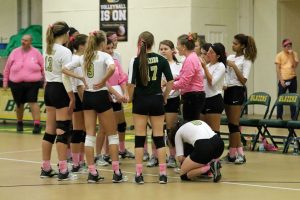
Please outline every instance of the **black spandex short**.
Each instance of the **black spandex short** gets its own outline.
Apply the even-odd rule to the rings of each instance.
[[[206,164],[210,162],[211,160],[219,158],[222,154],[224,150],[224,143],[222,139],[217,135],[214,135],[212,138],[208,139],[200,139],[195,142],[193,151],[190,155],[191,160],[200,164]]]
[[[91,92],[85,91],[83,97],[83,109],[86,110],[94,110],[98,113],[101,113],[106,111],[112,108],[112,107],[108,91],[106,90],[102,90],[95,92]]]
[[[152,116],[160,116],[165,114],[163,96],[160,94],[156,95],[149,95],[141,96],[143,95],[135,96],[133,100],[133,105],[132,112],[135,114],[145,115]]]
[[[70,106],[69,105],[69,97],[67,93],[63,84],[64,83],[58,82],[47,82],[45,89],[44,99],[45,101],[45,105],[48,106],[54,107],[57,109],[58,109]]]
[[[244,103],[245,95],[245,88],[240,86],[235,86],[231,87],[228,87],[224,92],[224,104],[227,105],[242,105]]]
[[[205,105],[203,111],[202,109],[202,114],[210,114],[208,113],[215,114],[221,114],[223,112],[224,108],[224,104],[223,99],[221,94],[219,94],[205,99]]]

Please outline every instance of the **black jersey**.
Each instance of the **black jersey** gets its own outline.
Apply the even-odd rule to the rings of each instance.
[[[148,82],[147,87],[143,85],[141,80],[139,68],[139,57],[135,58],[133,65],[133,71],[131,83],[136,85],[134,92],[134,95],[149,95],[162,94],[161,86],[161,82],[162,74],[165,76],[167,81],[169,81],[173,80],[173,78],[171,70],[168,61],[163,57],[155,53],[149,53],[147,54],[148,58]]]

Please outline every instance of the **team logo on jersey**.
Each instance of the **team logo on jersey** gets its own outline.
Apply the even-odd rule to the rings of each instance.
[[[202,122],[199,120],[195,120],[190,122],[192,123],[192,124],[197,126],[202,125]]]
[[[93,63],[88,67],[87,72],[87,77],[89,78],[93,78],[94,76],[94,64]]]
[[[115,3],[119,2],[119,0],[107,0],[108,3]]]

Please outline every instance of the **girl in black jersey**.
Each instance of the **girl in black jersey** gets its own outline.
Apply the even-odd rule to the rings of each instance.
[[[136,171],[135,182],[142,185],[144,182],[142,174],[143,150],[146,137],[146,126],[149,118],[151,123],[153,132],[153,140],[157,149],[160,169],[159,183],[163,184],[167,183],[166,168],[166,156],[165,143],[163,135],[164,111],[164,105],[166,102],[172,87],[173,79],[168,61],[163,57],[155,53],[153,53],[151,49],[154,42],[154,37],[151,33],[146,31],[140,34],[138,42],[138,55],[134,60],[132,77],[131,82],[131,89],[134,84],[133,105],[133,118],[135,129],[135,144],[136,166]],[[161,82],[162,74],[164,74],[167,82],[164,94],[161,89]]]

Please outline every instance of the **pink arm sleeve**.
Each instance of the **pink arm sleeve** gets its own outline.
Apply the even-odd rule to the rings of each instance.
[[[118,63],[120,62],[116,60],[117,67],[119,68],[119,78],[118,82],[120,83],[118,83],[119,85],[126,84],[127,84],[128,80],[128,75],[124,72],[122,67],[120,63]]]
[[[189,86],[193,76],[195,75],[194,70],[193,63],[189,61],[186,61],[184,64],[184,65],[181,70],[179,75],[179,79],[178,80],[174,82],[173,87],[174,90],[183,89],[187,88]]]

